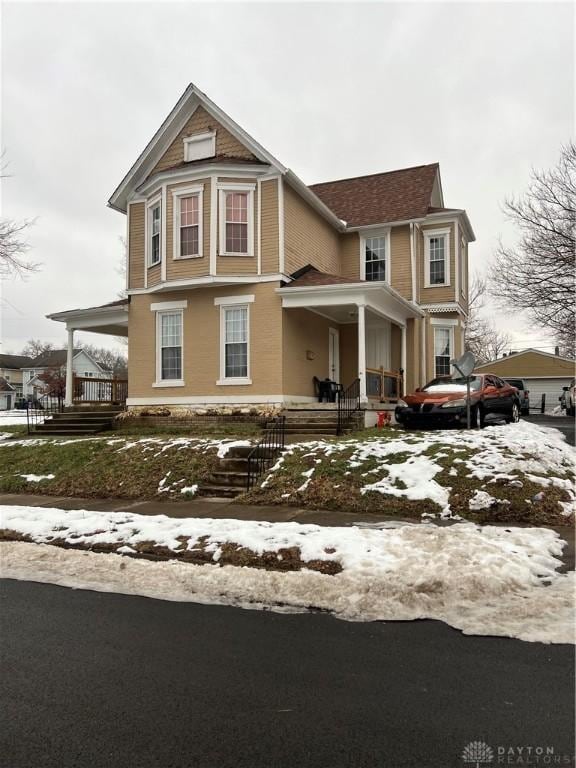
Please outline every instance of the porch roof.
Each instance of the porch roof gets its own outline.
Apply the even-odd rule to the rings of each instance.
[[[46,315],[48,319],[65,323],[67,330],[81,330],[118,336],[128,336],[128,313],[129,299],[120,299],[98,306],[81,309],[75,309]]]
[[[417,305],[401,296],[398,292],[386,283],[379,281],[364,281],[358,282],[340,278],[341,282],[332,282],[335,276],[315,270],[314,280],[309,279],[305,281],[300,278],[276,291],[281,295],[283,308],[306,308],[320,313],[339,323],[352,322],[349,307],[364,306],[376,314],[391,320],[397,324],[404,326],[409,318],[423,317],[425,313]]]

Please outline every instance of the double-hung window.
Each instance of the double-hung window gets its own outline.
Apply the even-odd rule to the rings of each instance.
[[[159,200],[149,205],[147,212],[148,220],[148,237],[147,241],[148,259],[148,266],[151,267],[160,263],[161,259],[161,201]]]
[[[452,357],[452,329],[445,327],[434,327],[434,356],[435,376],[437,377],[450,375],[451,371],[450,361]]]
[[[365,240],[364,257],[365,255],[365,279],[368,281],[384,281],[389,280],[387,265],[388,261],[388,236],[379,236],[377,237],[367,237]]]
[[[173,192],[173,202],[174,220],[173,224],[174,238],[174,259],[198,258],[203,255],[202,234],[202,224],[203,198],[202,187],[199,186]]]
[[[425,260],[426,266],[425,283],[425,287],[432,287],[450,284],[450,266],[449,243],[449,230],[441,231],[429,231],[425,233]]]
[[[215,303],[220,309],[220,378],[217,384],[251,384],[250,373],[250,303],[254,301],[254,295],[249,296],[216,298]]]
[[[220,255],[241,256],[252,256],[254,252],[254,241],[253,229],[254,211],[253,204],[254,192],[253,187],[238,185],[222,185],[220,189]]]
[[[157,377],[159,382],[182,381],[182,334],[183,315],[181,310],[157,312]]]

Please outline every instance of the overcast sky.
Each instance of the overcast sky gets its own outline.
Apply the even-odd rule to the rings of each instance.
[[[0,306],[2,351],[17,353],[31,336],[63,344],[63,327],[44,318],[47,313],[114,300],[123,283],[118,272],[125,216],[106,208],[107,199],[191,80],[306,183],[310,183],[440,161],[446,205],[467,208],[478,241],[470,248],[472,270],[484,270],[500,235],[511,241],[515,235],[500,211],[504,196],[524,190],[531,167],[546,168],[556,163],[561,145],[573,134],[574,42],[573,6],[568,3],[324,3],[320,4],[110,3],[4,3],[2,31],[2,144],[10,176],[3,184],[3,216],[37,219],[30,235],[33,259],[42,262],[42,270],[25,281],[4,282]],[[499,322],[515,332],[516,347],[537,346],[551,351],[550,342],[519,317],[498,316]],[[85,341],[113,347],[113,338],[84,333]]]

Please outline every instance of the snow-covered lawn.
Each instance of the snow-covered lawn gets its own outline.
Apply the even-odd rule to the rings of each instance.
[[[235,520],[177,519],[159,516],[21,507],[1,507],[0,514],[5,537],[26,536],[29,542],[5,541],[0,544],[1,573],[2,577],[53,583],[71,587],[143,595],[163,599],[298,611],[322,608],[339,618],[353,621],[439,619],[468,634],[509,636],[531,641],[562,643],[574,642],[574,574],[558,574],[563,541],[551,529],[484,526],[464,523],[441,527],[430,523],[345,528],[287,523],[244,522]],[[241,567],[227,564],[230,551],[250,554],[258,567]],[[142,543],[147,553],[175,559],[155,562],[138,558]],[[283,556],[298,551],[291,570],[280,571]],[[118,553],[104,554],[75,548],[110,547]],[[195,553],[203,556],[203,565],[193,564]],[[320,563],[337,567],[321,572]]]
[[[2,410],[0,413],[0,432],[3,426],[9,426],[20,425],[25,426],[27,422],[26,414],[26,410]]]
[[[573,512],[575,496],[574,476],[576,452],[557,430],[523,421],[517,424],[493,426],[480,430],[444,430],[421,432],[388,431],[381,436],[362,439],[324,440],[292,445],[277,462],[251,496],[262,503],[288,503],[382,511],[388,506],[393,513],[412,510],[411,515],[438,514],[443,517],[462,516],[481,510],[495,510],[503,517],[510,506],[511,519],[519,520],[538,506],[556,514],[556,524],[560,524],[562,515],[568,516]]]

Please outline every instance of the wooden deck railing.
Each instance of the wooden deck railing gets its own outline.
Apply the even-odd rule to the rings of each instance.
[[[128,383],[127,379],[114,378],[110,379],[104,378],[74,376],[73,383],[73,403],[90,403],[123,405],[126,403]]]
[[[398,400],[402,395],[402,374],[398,371],[387,371],[382,368],[378,369],[366,368],[366,385],[368,398],[380,402],[389,402]]]

